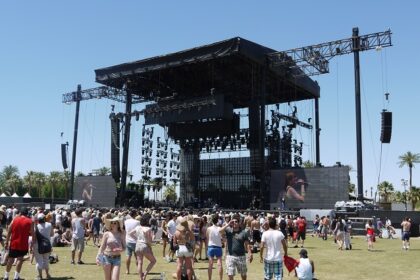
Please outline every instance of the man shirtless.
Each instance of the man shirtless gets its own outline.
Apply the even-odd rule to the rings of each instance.
[[[408,250],[410,246],[410,240],[409,242],[410,237],[410,233],[411,225],[410,219],[407,217],[406,216],[404,220],[401,224],[402,228],[402,236],[403,250]]]
[[[252,244],[254,248],[258,248],[260,243],[261,243],[261,224],[257,216],[255,214],[251,223],[250,231],[252,234]]]
[[[245,228],[246,230],[250,230],[251,228],[251,224],[253,220],[253,217],[249,211],[247,216],[246,216],[244,220]]]

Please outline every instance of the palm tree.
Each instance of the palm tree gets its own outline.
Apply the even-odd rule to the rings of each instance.
[[[17,180],[19,177],[19,172],[18,167],[11,165],[9,165],[4,167],[0,173],[0,179],[2,190],[3,192],[8,191],[15,191]]]
[[[420,200],[420,188],[412,187],[411,187],[409,192],[408,193],[408,202],[409,200],[412,204],[412,210],[415,210],[416,206],[416,205]]]
[[[61,172],[55,171],[51,171],[49,176],[48,177],[48,181],[51,186],[51,194],[52,202],[54,202],[54,192],[58,185],[63,182],[63,176]]]
[[[400,161],[398,162],[400,168],[406,165],[409,167],[409,183],[410,189],[412,186],[412,168],[413,168],[415,163],[420,163],[420,155],[419,153],[415,154],[409,151],[404,154],[400,156],[399,157]]]
[[[27,187],[28,189],[27,191],[31,196],[32,188],[34,185],[35,178],[36,172],[34,171],[27,171],[26,175],[23,178],[24,183]]]
[[[41,198],[42,196],[42,189],[45,184],[47,180],[47,179],[46,175],[42,172],[36,172],[34,178],[34,183],[38,191],[38,197]]]
[[[170,202],[171,202],[175,203],[177,199],[176,188],[176,184],[170,184],[172,185],[167,185],[164,192],[164,197],[165,201]]]
[[[96,170],[97,171],[97,175],[100,176],[106,176],[110,174],[111,172],[111,168],[107,167],[102,167]]]
[[[306,161],[304,161],[302,165],[304,168],[313,168],[315,166],[314,163],[308,160]]]
[[[382,197],[384,202],[389,202],[389,200],[394,191],[394,188],[392,184],[386,181],[384,181],[378,185],[378,192],[380,196],[381,197]]]

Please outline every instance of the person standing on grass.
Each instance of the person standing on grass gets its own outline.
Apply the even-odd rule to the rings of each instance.
[[[208,279],[211,280],[212,278],[212,273],[214,258],[217,258],[217,263],[219,275],[219,279],[222,280],[223,278],[222,253],[223,255],[222,248],[222,242],[221,227],[217,226],[218,220],[218,215],[216,214],[211,217],[212,225],[207,230],[206,236],[208,241],[208,249],[207,254],[209,259],[208,268]]]
[[[112,218],[114,219],[109,219],[105,220],[105,225],[108,231],[104,233],[97,257],[97,262],[103,266],[105,280],[119,280],[120,273],[121,259],[121,254],[125,247],[125,234],[123,230],[123,224],[122,220],[117,217]]]
[[[140,225],[137,226],[129,232],[130,237],[136,240],[135,250],[137,262],[137,270],[141,280],[145,280],[147,276],[150,272],[156,263],[156,259],[152,251],[153,233],[149,223],[151,218],[150,214],[146,213],[141,217],[140,221]],[[149,263],[144,273],[143,271],[143,264],[144,256],[149,262]]]
[[[402,230],[402,245],[403,245],[402,249],[405,250],[409,250],[410,244],[410,235],[411,223],[409,218],[407,217],[406,216],[404,220],[401,224]]]
[[[42,279],[42,270],[45,270],[47,278],[48,279],[52,278],[51,277],[49,273],[49,259],[51,252],[52,251],[45,253],[39,253],[38,244],[39,244],[39,240],[35,241],[37,242],[33,242],[34,246],[33,250],[36,263],[36,267],[38,274],[37,280],[38,279]],[[35,228],[36,231],[46,239],[49,240],[53,234],[53,229],[51,223],[45,221],[46,219],[45,215],[41,213],[37,217],[38,223]]]
[[[78,257],[77,264],[83,264],[85,263],[81,260],[85,245],[85,235],[86,227],[85,220],[82,216],[83,211],[81,208],[77,208],[79,209],[76,209],[74,213],[75,213],[76,217],[72,219],[71,223],[72,229],[72,235],[71,258],[71,264],[75,264],[75,253],[77,249],[78,251]]]
[[[240,275],[242,280],[247,280],[247,260],[246,253],[248,253],[248,259],[251,264],[253,257],[251,247],[248,241],[249,237],[249,233],[242,228],[241,220],[239,215],[234,215],[231,221],[222,228],[226,233],[227,243],[226,269],[229,280],[233,280],[237,270]]]
[[[268,220],[269,229],[262,234],[262,237],[260,251],[260,262],[264,264],[264,280],[270,280],[274,277],[275,280],[282,280],[282,249],[283,247],[284,256],[287,256],[287,245],[283,235],[280,231],[276,230],[276,219],[272,217]]]
[[[18,216],[15,217],[9,226],[6,238],[5,245],[5,249],[10,251],[9,252],[6,269],[3,280],[8,280],[10,271],[15,259],[16,259],[16,269],[15,274],[13,279],[20,280],[20,273],[23,263],[23,257],[27,254],[29,249],[29,245],[28,241],[30,236],[33,238],[31,239],[36,241],[34,231],[34,224],[32,220],[28,217],[29,212],[27,208],[24,207],[20,209]]]
[[[373,251],[373,241],[375,237],[374,226],[373,228],[372,222],[373,221],[369,220],[365,227],[366,231],[366,236],[368,244],[368,251]]]
[[[137,211],[132,209],[124,222],[124,225],[126,233],[126,274],[130,274],[130,267],[132,255],[134,254],[134,258],[136,258],[135,253],[135,251],[137,239],[131,236],[130,232],[138,226],[140,225],[140,222],[134,218],[137,216]]]
[[[303,216],[302,216],[298,218],[296,222],[297,233],[296,242],[295,248],[297,248],[299,244],[300,239],[301,241],[301,248],[303,248],[306,237],[306,229],[307,225],[306,218]]]

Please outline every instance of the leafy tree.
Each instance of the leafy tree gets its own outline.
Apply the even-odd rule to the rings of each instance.
[[[33,188],[35,184],[36,171],[27,171],[26,175],[23,177],[23,181],[25,185],[27,187],[27,191],[32,197],[33,193]]]
[[[302,165],[303,165],[304,168],[313,168],[315,166],[314,163],[308,160],[306,161],[304,161]]]
[[[412,186],[412,168],[414,167],[415,163],[420,163],[420,154],[418,153],[412,153],[409,151],[404,154],[398,157],[400,161],[398,163],[400,168],[406,165],[409,167],[409,183],[410,189]]]
[[[34,184],[36,188],[38,193],[38,197],[41,198],[43,197],[43,189],[45,186],[46,181],[47,183],[47,176],[42,172],[36,172],[34,176]]]
[[[57,171],[51,171],[50,174],[47,179],[48,182],[51,187],[51,197],[53,202],[55,197],[55,193],[57,190],[57,188],[65,182],[65,179],[62,173]]]
[[[355,191],[355,184],[350,182],[349,182],[348,186],[348,190],[349,194],[353,194]]]
[[[410,190],[407,195],[408,201],[410,201],[412,205],[412,209],[415,210],[416,206],[416,205],[420,200],[420,188],[415,187],[411,187]]]
[[[14,193],[16,190],[17,186],[21,183],[21,179],[20,179],[18,167],[11,165],[9,165],[4,167],[0,173],[0,180],[2,191],[2,192],[6,192],[10,194]]]
[[[384,181],[378,185],[378,192],[384,203],[385,202],[390,202],[390,197],[391,199],[393,192],[394,194],[394,188],[392,184],[386,181]]]
[[[167,185],[164,192],[164,199],[168,202],[176,203],[177,199],[176,189],[176,185],[174,184],[170,184],[172,185]]]
[[[97,170],[99,176],[106,176],[110,174],[111,172],[111,168],[107,167],[102,167]]]

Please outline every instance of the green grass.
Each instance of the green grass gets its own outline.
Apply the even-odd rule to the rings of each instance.
[[[401,241],[377,239],[373,252],[367,251],[367,245],[363,237],[356,237],[352,238],[353,250],[349,251],[339,251],[331,238],[327,241],[308,236],[305,246],[309,253],[309,258],[314,259],[316,270],[316,278],[321,279],[393,279],[416,280],[420,279],[420,266],[417,262],[420,258],[420,239],[411,239],[411,251],[401,251]],[[86,265],[70,265],[70,248],[55,248],[54,252],[58,254],[60,261],[56,264],[51,265],[51,274],[56,279],[103,279],[103,269],[95,264],[96,248],[92,246],[87,246],[83,259]],[[165,272],[168,279],[173,279],[169,277],[175,270],[175,263],[167,263],[162,257],[162,245],[155,245],[153,249],[158,262],[148,279],[159,279],[160,272]],[[254,254],[254,261],[248,266],[248,280],[263,279],[263,268],[259,260],[259,254]],[[25,261],[22,272],[22,277],[26,279],[35,279],[35,266]],[[200,280],[207,279],[207,263],[201,262],[195,265],[195,271]],[[125,276],[125,263],[121,270],[121,279],[139,279],[134,272],[134,261],[132,267],[132,274]],[[289,248],[289,255],[296,258],[300,249]],[[283,279],[296,279],[293,274],[289,276],[287,271]],[[213,279],[216,279],[217,272],[213,270]],[[5,267],[0,267],[1,277]],[[237,275],[234,279],[241,279]],[[225,274],[224,279],[228,279]]]

